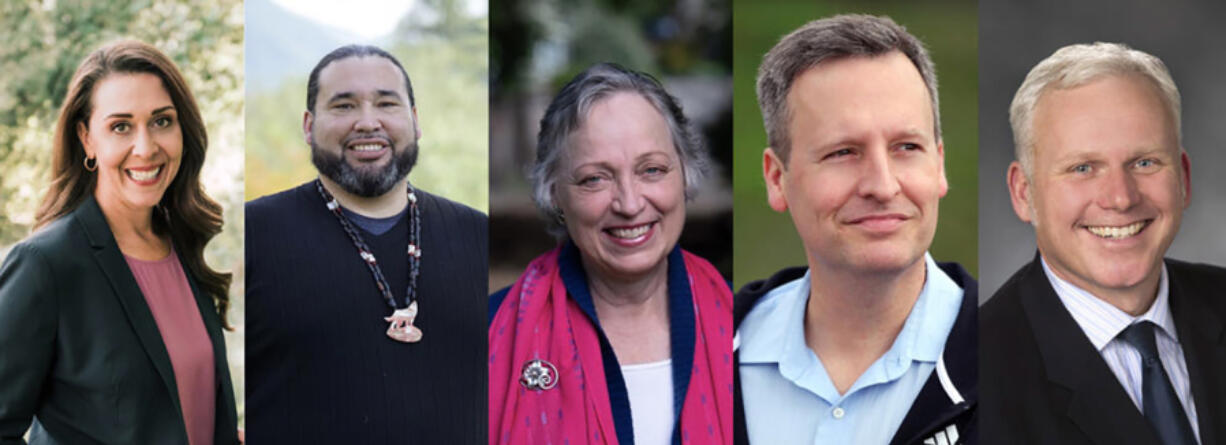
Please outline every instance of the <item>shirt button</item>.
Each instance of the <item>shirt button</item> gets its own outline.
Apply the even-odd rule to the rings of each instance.
[[[835,419],[839,419],[843,418],[845,414],[845,410],[841,407],[837,407],[832,410],[831,414]]]

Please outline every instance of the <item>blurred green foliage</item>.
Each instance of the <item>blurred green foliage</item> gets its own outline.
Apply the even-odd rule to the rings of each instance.
[[[431,0],[417,6],[432,10],[433,14],[408,14],[401,22],[384,48],[399,59],[412,79],[421,131],[419,162],[410,175],[410,181],[416,186],[485,212],[488,208],[488,52],[488,17],[468,17],[455,1]],[[310,149],[304,138],[302,127],[308,71],[285,80],[271,92],[248,95],[247,106],[246,167],[248,171],[245,196],[249,200],[290,188],[317,177],[317,171],[310,161]],[[437,18],[428,22],[418,18],[428,15]]]
[[[975,1],[912,2],[900,0],[864,2],[849,1],[823,2],[799,2],[778,0],[734,1],[734,206],[734,288],[739,288],[750,281],[766,278],[783,267],[806,264],[804,249],[788,214],[775,212],[767,205],[765,187],[761,173],[762,151],[767,146],[765,132],[755,93],[755,79],[762,56],[786,34],[812,20],[842,13],[860,13],[889,16],[925,43],[935,64],[938,76],[946,172],[950,187],[947,196],[941,202],[937,233],[930,251],[937,261],[957,261],[977,276],[977,211],[978,119],[977,10]]]
[[[95,49],[108,42],[126,38],[140,39],[160,49],[177,64],[196,98],[206,124],[210,145],[201,180],[208,194],[222,205],[225,219],[223,231],[207,246],[206,259],[213,268],[234,273],[229,320],[236,330],[226,334],[228,359],[242,423],[244,387],[242,205],[243,17],[242,0],[182,1],[156,0],[111,1],[63,0],[0,1],[0,106],[0,258],[6,254],[12,245],[28,234],[34,221],[34,214],[49,181],[51,149],[55,122],[70,79],[81,60]]]

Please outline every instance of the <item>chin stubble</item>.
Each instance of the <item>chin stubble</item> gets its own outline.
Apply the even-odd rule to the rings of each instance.
[[[382,168],[374,172],[356,169],[345,160],[343,147],[340,154],[334,154],[320,148],[312,138],[311,143],[311,160],[321,175],[327,177],[351,194],[363,197],[373,197],[380,196],[388,192],[410,172],[416,163],[418,150],[417,142],[411,142],[403,150],[393,151],[392,161]]]

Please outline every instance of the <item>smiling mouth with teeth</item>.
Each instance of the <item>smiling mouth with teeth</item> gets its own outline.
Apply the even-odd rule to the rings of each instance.
[[[142,182],[152,180],[160,173],[162,166],[158,166],[157,168],[146,170],[139,170],[125,169],[125,171],[131,179]]]
[[[1129,225],[1116,227],[1110,226],[1084,226],[1088,231],[1101,238],[1114,239],[1121,239],[1130,237],[1135,235],[1142,231],[1147,226],[1151,220],[1143,220]]]
[[[362,144],[360,145],[356,145],[350,148],[356,151],[370,152],[379,150],[383,148],[383,144]]]
[[[632,228],[619,228],[607,229],[607,232],[615,237],[625,239],[633,239],[642,236],[650,229],[651,225],[650,223]]]

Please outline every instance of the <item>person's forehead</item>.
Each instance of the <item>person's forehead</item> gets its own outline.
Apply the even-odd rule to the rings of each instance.
[[[617,92],[594,103],[588,111],[582,124],[570,137],[568,158],[584,159],[594,156],[608,155],[611,149],[616,154],[634,157],[651,152],[660,152],[666,154],[673,152],[671,134],[665,117],[643,96],[634,92]]]
[[[403,76],[399,68],[389,60],[382,56],[367,56],[349,57],[333,61],[321,70],[319,77],[320,92],[327,93],[341,91],[346,91],[359,94],[381,90],[393,90],[407,97],[407,92]]]
[[[925,84],[918,70],[904,54],[897,50],[880,55],[843,57],[823,62],[798,75],[789,94],[790,122],[795,138],[805,139],[807,134],[810,143],[849,138],[866,131],[897,133],[918,132],[931,137],[932,127],[931,99]]]
[[[170,104],[171,99],[161,80],[157,75],[150,73],[114,73],[103,78],[94,89],[91,100],[96,115],[103,115],[112,111],[145,111],[143,110],[128,110],[133,107],[142,106],[148,107],[152,106],[159,107]]]
[[[1174,118],[1158,87],[1146,78],[1132,74],[1108,74],[1073,87],[1048,89],[1042,92],[1035,105],[1035,116],[1032,126],[1035,137],[1035,153],[1043,158],[1060,158],[1080,155],[1087,151],[1097,152],[1109,147],[1126,148],[1130,151],[1150,151],[1155,148],[1178,150]],[[1128,142],[1121,146],[1121,140]]]

